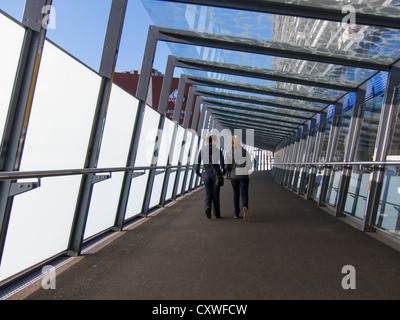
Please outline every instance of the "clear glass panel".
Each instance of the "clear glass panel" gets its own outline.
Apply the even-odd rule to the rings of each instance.
[[[146,106],[142,126],[140,141],[138,146],[135,167],[150,166],[152,161],[154,148],[156,137],[158,133],[158,129],[160,114],[149,106]],[[149,172],[147,169],[144,174],[138,177],[132,178],[131,188],[125,218],[128,219],[141,213],[148,179]]]
[[[337,202],[338,190],[341,176],[342,172],[341,170],[333,170],[331,174],[327,191],[326,200],[326,202],[330,205],[334,207],[336,207]]]
[[[326,160],[328,150],[328,146],[330,137],[330,133],[331,129],[332,119],[330,119],[323,124],[323,130],[321,140],[322,138],[321,144],[322,142],[321,149],[317,162],[325,162]],[[321,186],[323,175],[324,170],[321,168],[317,170],[317,171],[313,188],[312,197],[316,199],[320,196]]]
[[[375,221],[376,226],[385,230],[390,233],[400,237],[400,166],[386,166],[385,172],[378,210],[376,222]],[[386,158],[387,161],[400,161],[400,110],[399,110],[396,121],[393,138],[389,152]],[[397,108],[399,108],[400,96],[400,91],[398,88],[397,91]]]
[[[110,10],[111,0],[84,1],[76,0],[71,0],[67,1],[61,0],[52,0],[54,24],[51,24],[47,31],[48,38],[86,64],[94,70],[98,70],[103,49],[104,41]],[[85,50],[82,50],[82,46],[78,44],[85,44]],[[90,19],[87,18],[89,13],[95,13],[90,15]]]
[[[0,55],[0,69],[2,73],[0,80],[0,137],[2,137],[11,97],[18,65],[23,40],[25,31],[23,27],[20,26],[5,16],[0,13],[0,30],[7,30],[7,32],[0,32],[0,41],[8,50],[1,50]]]
[[[111,92],[100,152],[98,164],[98,168],[124,167],[126,166],[136,114],[138,106],[138,100],[116,85],[113,85]],[[124,173],[112,173],[111,179],[95,184],[93,190],[85,233],[85,239],[113,226],[115,221],[115,217],[122,185]]]
[[[26,0],[15,0],[11,1],[7,0],[1,0],[0,3],[0,10],[2,10],[12,17],[18,21],[22,21],[25,5]],[[8,30],[6,29],[0,29],[3,30]]]
[[[159,153],[157,165],[160,166],[166,166],[167,164],[174,131],[175,130],[175,126],[174,122],[170,120],[166,116],[165,120],[164,127],[162,134],[161,144],[159,148]],[[150,207],[154,207],[160,203],[160,198],[164,181],[165,175],[165,169],[164,173],[156,175],[154,181],[150,204]]]
[[[344,161],[345,147],[347,146],[348,140],[349,127],[351,118],[353,111],[352,107],[343,113],[340,117],[340,121],[338,136],[338,140],[337,144],[336,149],[333,156],[333,161],[340,162]],[[342,171],[338,169],[334,169],[331,173],[328,186],[327,191],[325,202],[334,207],[336,207],[337,202],[337,193],[339,185],[341,175]]]
[[[375,144],[383,101],[383,94],[365,103],[362,108],[363,114],[361,120],[362,120],[361,131],[356,150],[354,161],[372,161],[374,157]],[[361,218],[363,218],[365,207],[367,194],[369,183],[370,174],[371,173],[359,170],[359,168],[353,167],[348,194],[345,205],[345,213]]]
[[[313,157],[315,150],[316,141],[316,137],[318,130],[318,126],[315,127],[311,129],[309,140],[310,139],[309,144],[310,142],[309,154],[305,156],[305,162],[310,162],[313,158]],[[311,170],[311,168],[304,168],[304,170],[306,170],[305,182],[304,186],[304,190],[301,190],[302,192],[307,193],[309,186],[308,181],[309,183],[309,177]]]
[[[47,41],[44,48],[30,119],[21,165],[21,171],[69,169],[78,169],[83,167],[99,92],[101,77],[93,72]],[[81,179],[80,175],[68,177],[43,179],[41,187],[33,191],[15,197],[12,209],[0,274],[0,280],[8,277],[67,249],[73,217]]]

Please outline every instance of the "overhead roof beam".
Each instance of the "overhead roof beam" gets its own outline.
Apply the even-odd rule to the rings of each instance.
[[[264,0],[260,1],[254,0],[185,0],[168,0],[168,1],[217,7],[267,13],[315,19],[322,19],[341,23],[345,15],[339,7],[337,9],[318,6],[313,7],[313,6],[297,4],[296,2],[285,3],[281,2]],[[400,11],[399,7],[390,7],[392,15],[377,15],[362,11],[364,4],[357,4],[353,3],[357,13],[357,24],[371,26],[396,29],[400,29],[399,21]],[[378,6],[374,6],[375,12],[388,12],[388,7]]]
[[[270,128],[270,127],[255,123],[251,123],[251,126],[248,122],[233,120],[229,118],[225,118],[222,116],[218,116],[214,115],[219,122],[224,124],[228,126],[230,128],[240,128],[242,127],[247,129],[251,129],[263,131],[263,132],[275,135],[279,135],[281,137],[285,137],[295,130],[289,131],[282,130],[278,128]]]
[[[333,103],[338,99],[334,98],[329,99],[324,97],[317,97],[301,95],[297,95],[283,92],[274,88],[267,88],[263,86],[255,85],[248,85],[241,83],[226,81],[215,80],[203,78],[188,76],[188,80],[195,85],[208,86],[216,88],[220,88],[230,90],[247,92],[266,95],[287,98],[296,100],[300,100],[318,103],[324,103],[328,105]]]
[[[267,138],[278,142],[282,140],[282,139],[286,137],[278,134],[270,133],[272,132],[267,132],[260,130],[254,130],[254,136],[257,137]],[[234,133],[236,129],[244,130],[249,129],[244,125],[237,125],[239,126],[232,127],[232,126],[227,128],[229,129]],[[227,123],[222,121],[221,123],[225,125],[227,125]]]
[[[277,131],[281,132],[285,134],[288,134],[294,131],[297,128],[283,127],[279,127],[278,125],[268,124],[264,124],[266,123],[252,121],[251,125],[254,127],[271,130],[273,131]],[[249,125],[249,122],[243,121],[238,120],[231,117],[224,117],[220,115],[215,115],[218,120],[224,121],[232,125],[238,124]]]
[[[271,99],[267,99],[248,96],[237,94],[227,94],[220,92],[214,92],[205,90],[197,89],[196,92],[199,95],[205,97],[213,97],[218,99],[222,99],[247,103],[250,103],[260,105],[285,109],[312,113],[314,114],[322,111],[326,107],[326,103],[323,108],[304,108],[300,106],[295,106],[295,104],[290,105],[288,104],[280,103]]]
[[[222,36],[212,34],[181,30],[151,26],[153,28],[158,31],[157,40],[185,44],[216,48],[235,51],[288,58],[299,60],[307,60],[317,62],[347,66],[368,69],[383,71],[390,71],[390,61],[385,64],[375,62],[371,59],[367,59],[360,56],[358,57],[317,52],[304,47],[286,44],[277,44],[272,41],[249,39],[231,36]]]
[[[270,115],[274,115],[286,117],[295,118],[306,120],[311,119],[314,114],[311,116],[307,116],[297,113],[290,113],[278,112],[274,110],[269,110],[265,108],[263,109],[259,108],[255,108],[255,107],[249,104],[237,104],[226,102],[221,102],[207,99],[203,99],[204,102],[213,104],[219,110],[224,110],[229,112],[232,110],[230,109],[240,110],[248,112],[255,113]]]
[[[277,119],[277,118],[260,115],[254,115],[246,114],[246,118],[251,119],[252,122],[262,122],[263,119],[274,122],[281,126],[281,125],[285,123],[287,124],[291,124],[295,126],[299,126],[304,122],[297,122],[286,120]],[[238,115],[235,117],[241,117],[242,120],[244,115],[242,112],[236,111],[230,111],[229,114],[228,114],[224,112],[213,110],[212,113],[216,113],[225,116],[233,116],[234,114]],[[209,108],[213,106],[208,106]]]
[[[299,74],[289,73],[285,73],[263,68],[257,68],[225,63],[220,63],[195,59],[176,57],[176,61],[175,66],[182,68],[213,72],[260,79],[287,83],[291,83],[309,86],[318,87],[349,92],[350,91],[356,91],[357,87],[357,84],[349,85],[351,84],[341,85],[336,82],[317,81],[309,77]]]

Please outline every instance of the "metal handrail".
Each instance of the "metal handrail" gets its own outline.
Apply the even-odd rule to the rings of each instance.
[[[274,162],[274,165],[294,165],[299,166],[297,165],[304,166],[337,166],[335,165],[344,166],[364,165],[367,166],[375,166],[396,165],[400,165],[400,161],[355,161],[351,162],[284,162],[282,163]]]
[[[102,168],[73,169],[57,170],[30,171],[22,171],[0,172],[0,180],[32,179],[39,179],[47,177],[69,176],[76,175],[84,175],[88,174],[109,173],[117,172],[140,171],[165,169],[184,168],[195,167],[195,165],[178,165],[176,166],[154,166],[132,167],[124,167]]]

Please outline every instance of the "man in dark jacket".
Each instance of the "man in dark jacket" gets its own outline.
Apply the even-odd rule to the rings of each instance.
[[[213,206],[213,211],[215,218],[220,218],[221,214],[220,209],[220,186],[216,186],[216,175],[224,175],[226,171],[224,167],[224,159],[221,150],[217,148],[217,136],[212,135],[206,138],[204,147],[199,151],[196,167],[196,174],[203,177],[205,188],[205,213],[207,218],[211,219],[211,209]],[[201,174],[200,172],[200,166],[203,160],[203,169]]]

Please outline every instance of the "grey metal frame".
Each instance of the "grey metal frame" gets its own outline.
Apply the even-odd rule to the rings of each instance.
[[[395,121],[398,110],[398,106],[395,102],[400,84],[400,62],[398,62],[391,68],[385,94],[384,103],[382,109],[375,149],[375,161],[385,161],[394,133]],[[384,172],[384,168],[378,165],[373,167],[373,169],[368,192],[367,203],[362,224],[362,229],[365,231],[375,231],[374,224],[376,218],[377,210],[379,205],[380,195],[382,187]]]
[[[1,144],[0,163],[0,171],[15,171],[19,170],[32,104],[34,92],[38,75],[45,37],[47,30],[43,28],[42,23],[44,16],[42,9],[44,6],[53,4],[51,0],[27,0],[25,8],[22,22],[26,28],[18,68],[11,99],[3,137]],[[10,192],[15,181],[0,181],[0,264],[1,264],[14,195]]]
[[[102,76],[102,78],[92,131],[90,138],[84,168],[93,168],[97,166],[104,126],[112,85],[112,80],[123,27],[127,4],[127,0],[113,0],[111,5],[108,24],[106,32],[99,72]],[[81,251],[89,207],[94,184],[100,180],[94,174],[83,175],[72,225],[70,238],[68,246],[69,254],[73,256],[80,255]]]
[[[357,141],[359,137],[361,128],[361,111],[362,106],[365,101],[366,90],[367,82],[357,90],[355,99],[351,121],[349,127],[349,133],[347,147],[345,151],[344,157],[344,161],[352,162],[354,159],[356,149]],[[343,169],[339,186],[337,204],[335,212],[335,216],[338,217],[344,216],[343,215],[344,208],[349,185],[350,184],[351,170],[352,168],[346,165]]]
[[[334,154],[337,146],[339,130],[340,123],[343,106],[343,102],[337,102],[335,105],[335,109],[332,121],[332,124],[329,136],[327,151],[326,161],[330,163],[333,159]],[[321,183],[321,188],[320,193],[318,196],[318,206],[322,206],[326,196],[329,180],[332,170],[331,166],[325,166],[323,170],[323,175]]]
[[[320,154],[322,141],[323,130],[327,116],[327,112],[321,112],[320,115],[320,119],[318,131],[316,137],[313,155],[311,161],[316,163],[318,159]],[[309,176],[308,188],[307,190],[306,199],[310,199],[313,190],[316,174],[316,170],[318,169],[314,166],[311,166]]]
[[[326,20],[340,22],[342,22],[344,16],[340,8],[336,9],[321,6],[315,7],[299,4],[295,2],[289,2],[287,3],[275,1],[259,0],[248,0],[244,1],[238,0],[167,0],[172,2],[185,3],[210,6],[225,8],[267,13],[315,19],[319,19],[322,17]],[[397,18],[380,16],[368,13],[358,12],[357,15],[357,24],[387,28],[400,29]],[[379,12],[379,10],[384,10],[384,8],[378,6],[374,8]]]

